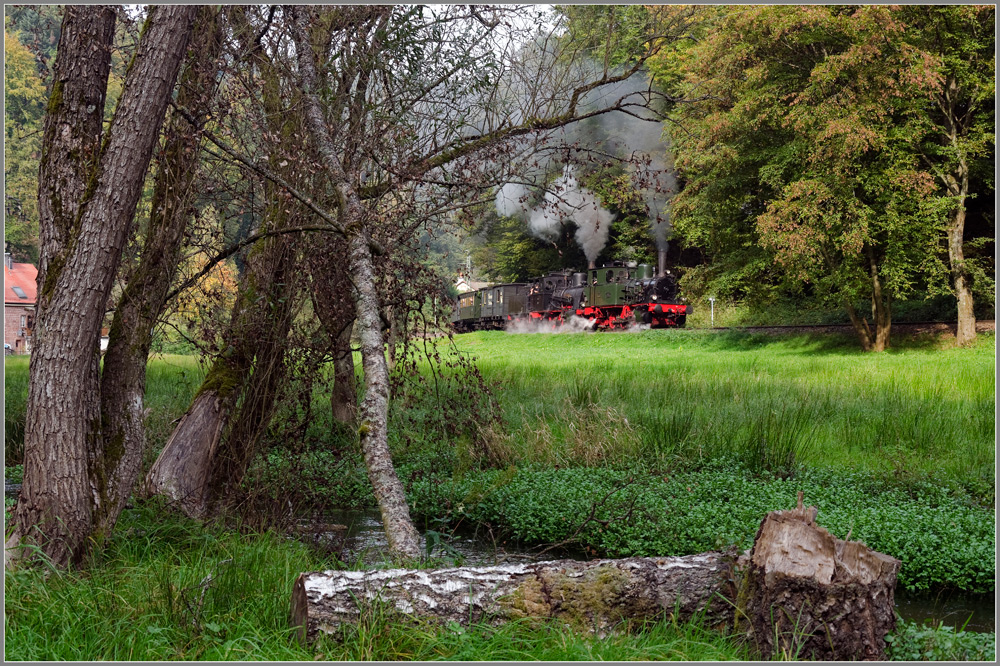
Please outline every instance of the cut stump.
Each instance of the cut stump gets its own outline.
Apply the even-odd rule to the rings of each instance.
[[[300,639],[313,640],[321,633],[337,635],[343,623],[356,623],[365,610],[381,605],[404,616],[414,616],[441,623],[451,622],[466,625],[483,621],[495,625],[517,618],[551,618],[601,635],[624,620],[653,620],[672,615],[682,621],[704,611],[707,626],[729,626],[733,616],[732,554],[711,552],[683,557],[631,558],[585,562],[566,560],[484,567],[465,567],[428,570],[398,569],[367,571],[327,571],[301,574],[294,585],[292,596],[292,625],[300,628]]]
[[[870,549],[862,543],[839,540],[814,522],[817,512],[815,507],[803,508],[800,492],[798,508],[788,511],[778,511],[768,514],[762,522],[749,555],[743,557],[736,627],[754,641],[763,659],[885,660],[886,634],[895,628],[894,590],[901,561]]]

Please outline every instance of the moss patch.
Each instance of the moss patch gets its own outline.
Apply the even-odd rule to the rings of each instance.
[[[602,630],[621,621],[624,615],[630,615],[634,610],[642,614],[656,610],[651,608],[631,608],[636,605],[630,602],[630,598],[640,596],[633,594],[631,589],[636,581],[627,573],[611,565],[586,569],[576,573],[565,570],[546,570],[541,572],[537,578],[528,579],[511,594],[498,600],[501,608],[513,619],[532,617],[537,618],[556,617],[573,627],[588,630]]]
[[[210,369],[197,393],[196,398],[203,393],[207,391],[212,391],[221,397],[229,397],[240,385],[240,378],[241,374],[238,369],[232,366],[223,358],[218,358]]]

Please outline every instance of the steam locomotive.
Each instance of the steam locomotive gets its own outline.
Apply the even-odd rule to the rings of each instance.
[[[635,324],[646,324],[654,328],[683,326],[692,308],[678,294],[677,279],[666,269],[655,276],[652,265],[632,262],[613,261],[600,267],[591,268],[585,273],[563,269],[527,282],[495,285],[459,295],[451,323],[456,332],[505,328],[514,321],[544,321],[559,326],[574,316],[583,318],[593,330],[625,329]]]

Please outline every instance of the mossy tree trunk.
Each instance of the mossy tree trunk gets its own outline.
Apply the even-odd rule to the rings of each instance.
[[[193,188],[200,155],[201,132],[208,117],[217,85],[218,58],[221,52],[222,38],[218,8],[211,6],[202,6],[197,17],[177,95],[177,103],[195,121],[193,125],[177,111],[172,114],[164,131],[165,138],[154,187],[148,228],[139,260],[116,306],[107,352],[104,358],[101,386],[101,404],[108,472],[105,492],[107,500],[96,521],[98,531],[109,535],[137,480],[145,448],[144,403],[147,363],[154,327],[166,304],[169,287],[177,271],[184,234],[190,217],[189,208],[194,198]]]
[[[347,286],[349,282],[344,257],[346,245],[339,237],[329,234],[314,240],[321,246],[307,258],[314,311],[327,336],[334,359],[334,381],[330,398],[332,418],[337,422],[350,425],[355,423],[358,406],[355,367],[351,341],[355,318],[355,304]]]
[[[357,623],[368,612],[389,612],[395,621],[419,620],[465,625],[482,622],[495,625],[522,618],[553,619],[576,629],[602,634],[617,627],[633,626],[671,616],[682,622],[695,616],[704,625],[745,635],[761,658],[839,660],[885,659],[886,636],[895,627],[894,590],[900,562],[860,543],[837,539],[814,522],[817,509],[803,507],[800,493],[799,507],[790,511],[775,511],[765,516],[749,554],[711,552],[683,557],[631,558],[582,562],[565,560],[497,566],[415,570],[337,571],[302,573],[296,581],[291,597],[291,622],[303,640],[312,640],[323,634],[338,636],[345,623]]]
[[[239,276],[238,293],[228,327],[222,336],[227,346],[215,360],[200,389],[145,478],[144,491],[146,495],[161,495],[173,501],[189,517],[203,518],[215,512],[217,505],[234,488],[239,486],[273,413],[279,388],[288,377],[284,359],[296,295],[294,285],[297,234],[275,234],[255,243],[247,254],[245,271]],[[253,30],[246,23],[239,7],[230,14],[237,34],[249,43],[244,44],[252,64],[261,73],[263,105],[270,121],[268,131],[284,140],[289,151],[297,150],[293,139],[302,126],[293,104],[284,99],[279,72],[250,41]],[[264,217],[255,233],[274,232],[301,225],[303,212],[289,202],[280,186],[266,180]],[[302,175],[292,170],[289,156],[276,150],[268,156],[268,168],[303,186]]]
[[[204,518],[215,512],[214,504],[240,483],[273,412],[276,392],[286,377],[284,358],[291,321],[293,299],[288,278],[295,242],[290,234],[271,237],[257,245],[248,258],[230,324],[224,335],[228,345],[215,361],[189,407],[146,476],[144,490],[145,495],[161,495],[174,502],[189,517]]]
[[[13,518],[14,528],[6,546],[8,564],[31,551],[13,546],[35,545],[58,566],[80,560],[101,534],[95,531],[95,517],[104,511],[108,446],[102,429],[99,383],[99,336],[105,308],[142,188],[143,181],[188,42],[197,7],[174,6],[152,7],[124,83],[122,94],[101,148],[94,149],[94,140],[100,137],[101,116],[107,79],[115,13],[108,7],[67,7],[58,48],[53,89],[45,125],[40,176],[41,230],[43,257],[26,414],[24,484]]]

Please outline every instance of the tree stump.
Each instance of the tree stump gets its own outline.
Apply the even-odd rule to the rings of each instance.
[[[814,522],[817,512],[815,507],[803,508],[800,491],[798,507],[792,510],[772,512],[765,517],[758,531],[753,548],[745,559],[737,604],[736,629],[747,633],[757,646],[763,659],[885,660],[885,636],[895,627],[894,592],[900,561],[870,549],[862,543],[839,540]]]
[[[707,626],[730,626],[733,615],[732,554],[711,552],[683,557],[637,558],[584,562],[565,560],[486,567],[465,567],[430,570],[397,569],[374,571],[331,571],[300,574],[292,593],[292,625],[300,628],[300,639],[313,640],[319,633],[336,634],[343,623],[356,623],[365,609],[380,604],[406,616],[419,617],[442,623],[452,621],[463,625],[484,621],[495,625],[516,618],[553,618],[600,635],[624,620],[653,620],[671,615],[682,621],[704,611]]]

